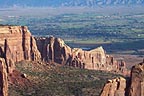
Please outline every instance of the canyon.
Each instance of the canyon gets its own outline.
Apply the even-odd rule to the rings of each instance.
[[[141,63],[134,65],[131,70],[131,75],[129,80],[126,79],[122,77],[117,78],[110,80],[108,80],[108,81],[103,88],[103,89],[100,96],[144,96],[144,62],[141,62]]]
[[[81,69],[100,70],[108,71],[125,74],[128,74],[128,71],[127,71],[125,62],[122,60],[116,60],[113,56],[106,54],[105,50],[101,47],[87,51],[79,48],[71,48],[67,45],[66,45],[62,39],[53,37],[33,37],[30,32],[26,26],[0,26],[0,69],[1,67],[0,72],[1,77],[0,79],[1,89],[0,96],[8,96],[7,91],[8,93],[8,82],[10,82],[11,78],[9,77],[9,73],[12,76],[16,71],[15,67],[15,63],[23,60],[45,62],[51,64],[57,64],[63,66],[69,66],[76,67]],[[131,74],[131,78],[129,92],[129,96],[143,96],[143,91],[142,93],[143,85],[143,78],[144,63],[140,63],[139,65],[132,68]],[[124,79],[120,78],[113,82],[119,84],[119,80],[120,81]],[[126,80],[121,82],[125,83],[122,85],[123,90],[124,90]],[[141,91],[137,91],[137,87],[138,87],[142,90]],[[22,75],[23,78],[27,77],[24,75]],[[117,87],[116,88],[121,86],[121,85],[117,85]],[[122,95],[126,92],[123,91]],[[109,96],[107,95],[101,95],[104,96]],[[111,95],[111,96],[115,96],[116,95]],[[107,85],[110,86],[112,85]],[[108,88],[103,88],[106,89]],[[116,90],[115,88],[114,91]],[[109,93],[111,92],[106,92]]]
[[[54,62],[63,65],[65,65],[77,67],[89,69],[100,70],[117,71],[121,71],[121,72],[126,70],[125,66],[126,66],[124,61],[118,61],[114,59],[114,57],[107,55],[105,51],[102,47],[99,47],[95,49],[88,51],[83,50],[79,48],[71,48],[67,45],[66,45],[62,39],[53,37],[48,37],[44,38],[42,37],[38,37],[34,38],[26,26],[1,26],[0,29],[0,52],[1,56],[0,57],[5,58],[6,63],[8,67],[8,69],[7,71],[11,73],[11,71],[14,67],[14,63],[19,61],[26,60],[30,60],[35,61],[41,60],[47,62]]]

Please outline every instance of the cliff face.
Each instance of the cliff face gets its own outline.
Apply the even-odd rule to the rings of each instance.
[[[125,81],[127,80],[123,78],[118,78],[111,80],[108,81],[103,88],[103,89],[100,96],[144,96],[144,62],[137,64],[136,65],[132,67],[131,72],[130,80]]]
[[[4,58],[0,60],[0,86],[1,84],[0,96],[7,96],[7,89],[8,91],[7,84],[8,80],[7,79],[7,73],[8,73],[12,76],[9,76],[9,80],[11,83],[11,79],[16,72],[14,63],[23,60],[42,60],[46,62],[57,63],[62,65],[66,65],[76,67],[89,69],[98,70],[118,71],[123,71],[124,68],[125,70],[125,63],[116,61],[112,56],[107,55],[102,47],[97,48],[89,51],[85,51],[81,49],[77,48],[73,49],[66,45],[62,39],[58,38],[51,37],[49,38],[33,38],[27,27],[23,26],[0,26],[0,58]],[[16,79],[17,75],[15,75]]]
[[[0,26],[0,96],[8,96],[8,77],[7,73],[11,74],[11,77],[13,74],[15,69],[15,65],[14,63],[18,61],[25,60],[40,60],[41,58],[40,52],[38,51],[37,46],[35,40],[31,35],[27,27],[23,26]]]
[[[123,61],[119,61],[115,60],[112,56],[107,55],[102,47],[99,47],[95,49],[88,51],[83,50],[79,48],[71,48],[67,45],[64,42],[64,41],[59,38],[49,37],[51,38],[33,38],[30,33],[26,26],[0,26],[0,96],[7,96],[8,94],[8,86],[7,73],[10,73],[12,77],[15,67],[14,63],[18,61],[25,60],[38,60],[42,59],[44,61],[53,63],[55,62],[62,65],[66,65],[76,67],[89,69],[98,70],[117,71],[124,72],[126,68],[125,67],[125,62]],[[126,83],[126,80],[123,78],[118,78],[111,80],[108,81],[108,82],[103,89],[101,96],[144,96],[144,62],[141,63],[136,65],[132,67],[130,81],[130,83]],[[16,74],[15,78],[18,75]],[[129,84],[131,85],[126,85]]]
[[[31,34],[27,28],[28,27],[22,26],[0,26],[0,57],[6,58],[5,59],[8,66],[8,67],[12,67],[7,69],[13,69],[14,66],[13,62],[15,62],[23,60],[36,60],[41,58],[41,56],[38,50],[37,51],[37,47],[34,39],[31,35]],[[12,70],[8,70],[9,72]]]
[[[115,60],[112,56],[108,56],[105,52],[103,48],[101,47],[89,51],[85,51],[81,49],[77,48],[75,48],[73,49],[66,45],[62,39],[58,38],[51,37],[49,38],[36,38],[36,42],[35,40],[31,35],[27,27],[23,26],[0,26],[0,57],[1,57],[5,58],[7,66],[8,66],[8,72],[10,72],[11,73],[14,68],[14,62],[15,62],[23,60],[38,60],[42,59],[43,61],[50,62],[55,62],[63,65],[67,65],[77,67],[89,69],[100,70],[106,70],[110,71],[112,70],[116,71],[125,69],[125,65],[123,62],[119,62]]]
[[[0,96],[8,96],[8,86],[7,73],[5,60],[2,58],[0,58]]]
[[[68,59],[71,54],[71,48],[64,43],[64,41],[58,38],[51,37],[49,38],[36,38],[37,43],[38,47],[38,49],[39,49],[43,60],[46,61],[55,62],[60,64],[64,64],[67,59]]]
[[[131,79],[130,90],[129,88],[130,92],[129,90],[129,96],[144,96],[144,62],[140,63],[132,67],[131,74]]]
[[[90,69],[98,70],[119,71],[120,69],[122,72],[124,68],[125,70],[125,63],[123,62],[119,62],[115,60],[112,56],[107,55],[102,47],[99,47],[95,49],[88,51],[83,50],[79,48],[73,48],[73,49],[68,46],[64,43],[64,41],[59,38],[49,37],[51,38],[36,38],[37,46],[38,44],[38,49],[39,49],[42,56],[43,61],[54,62],[64,65],[68,65],[70,66],[83,68]]]
[[[125,96],[126,82],[126,80],[124,78],[120,77],[118,78],[107,81],[109,82],[106,84],[105,85],[102,92],[100,96]]]

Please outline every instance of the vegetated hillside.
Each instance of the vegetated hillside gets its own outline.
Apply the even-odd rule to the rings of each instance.
[[[12,79],[13,81],[17,81],[14,85],[10,85],[9,90],[9,96],[99,96],[99,95],[104,84],[107,80],[107,79],[116,77],[118,75],[106,72],[90,70],[75,68],[65,66],[51,65],[40,62],[33,62],[23,61],[16,64],[16,68],[21,71],[21,72],[26,74],[28,79],[29,83],[24,81],[18,81],[18,78],[17,77]]]
[[[3,7],[14,6],[25,6],[38,7],[51,6],[55,7],[60,6],[87,6],[92,7],[100,5],[133,5],[142,4],[142,5],[144,4],[144,0],[0,0],[0,4],[1,8],[3,5]]]

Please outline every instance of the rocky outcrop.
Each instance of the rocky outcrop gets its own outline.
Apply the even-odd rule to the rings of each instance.
[[[64,41],[59,38],[49,37],[51,38],[36,38],[37,43],[38,47],[38,48],[40,51],[42,58],[42,60],[50,62],[55,62],[61,64],[65,64],[66,62],[69,58],[72,52],[70,51],[72,51],[70,47],[65,44]]]
[[[132,67],[131,74],[131,83],[130,81],[131,85],[130,83],[129,94],[127,95],[132,96],[144,96],[144,62],[143,62],[141,63],[140,63]]]
[[[37,51],[37,46],[35,40],[32,36],[28,29],[26,28],[28,27],[22,26],[0,26],[0,57],[6,58],[5,59],[8,67],[8,70],[6,71],[11,72],[13,70],[14,66],[14,62],[20,61],[23,60],[37,60],[41,58],[41,56],[38,50]]]
[[[14,81],[12,77],[18,78],[17,77],[19,76],[14,74],[16,72],[17,72],[15,68],[15,64],[13,63],[23,60],[39,60],[41,59],[41,55],[38,49],[37,48],[36,42],[27,28],[28,27],[22,26],[0,26],[0,89],[0,96],[8,96],[8,77],[9,75],[9,82],[16,81],[16,78]],[[20,72],[19,73],[20,75]],[[8,76],[7,75],[8,73]]]
[[[33,38],[30,33],[26,26],[0,26],[0,89],[0,96],[7,96],[8,94],[8,86],[7,73],[9,73],[9,77],[10,82],[12,82],[22,80],[26,82],[26,83],[30,82],[26,79],[26,75],[21,74],[19,71],[15,70],[15,64],[13,63],[23,60],[40,60],[40,59],[46,62],[57,63],[63,65],[89,69],[96,70],[103,70],[119,72],[125,73],[126,69],[126,65],[124,61],[120,60],[116,60],[113,56],[107,55],[104,49],[101,47],[88,51],[83,50],[79,48],[71,48],[67,45],[66,45],[62,39],[53,37],[45,38],[40,37],[38,38]],[[141,63],[136,65],[132,67],[130,81],[130,83],[126,83],[125,79],[121,77],[111,80],[108,81],[104,87],[101,96],[144,96],[144,62]],[[19,76],[18,80],[17,76]]]
[[[2,58],[0,58],[0,96],[8,96],[8,86],[7,73],[5,60]]]
[[[100,96],[144,96],[144,62],[137,64],[136,65],[132,67],[131,72],[130,80],[127,79],[127,80],[123,78],[118,78],[111,80],[107,81],[109,82],[104,85],[106,86],[104,86]]]
[[[5,58],[7,66],[8,66],[7,71],[11,73],[15,66],[14,67],[14,62],[15,62],[23,60],[37,60],[41,59],[44,61],[49,62],[53,62],[58,63],[62,65],[65,65],[77,67],[89,69],[100,70],[105,70],[112,71],[112,70],[116,71],[125,69],[125,65],[123,62],[119,62],[115,60],[112,56],[108,56],[105,52],[103,48],[101,47],[88,51],[83,50],[78,48],[73,48],[73,49],[66,45],[62,39],[58,38],[51,37],[47,38],[36,38],[36,40],[35,42],[35,38],[32,37],[31,34],[27,28],[28,27],[22,26],[0,26],[0,57],[1,57]]]
[[[41,38],[36,38],[36,41],[42,57],[42,60],[50,62],[55,62],[60,64],[65,65],[76,67],[90,69],[98,70],[119,71],[119,70],[123,71],[125,68],[125,63],[123,61],[119,61],[115,60],[112,56],[107,55],[102,47],[99,47],[95,49],[88,51],[83,50],[79,48],[73,48],[73,49],[69,47],[69,46],[65,44],[63,40],[59,38],[49,37],[51,38],[47,38],[39,37]]]
[[[126,80],[122,77],[120,77],[115,79],[109,80],[108,81],[105,85],[100,96],[125,96],[126,82]]]

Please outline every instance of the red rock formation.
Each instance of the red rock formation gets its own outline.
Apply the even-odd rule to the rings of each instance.
[[[130,83],[128,79],[127,82],[129,83],[126,83],[126,80],[123,78],[119,78],[107,81],[109,82],[107,83],[106,83],[102,91],[101,96],[144,96],[144,62],[141,63],[136,65],[132,67],[130,79]]]
[[[64,65],[68,65],[76,67],[84,68],[88,69],[101,70],[106,70],[110,71],[112,70],[116,71],[119,70],[123,70],[125,67],[122,69],[122,65],[124,64],[120,64],[112,57],[107,55],[102,47],[97,48],[89,51],[85,51],[81,49],[77,48],[72,49],[64,43],[64,41],[59,38],[49,37],[51,38],[37,38],[37,44],[37,46],[36,43],[35,40],[31,35],[27,27],[23,26],[0,26],[0,57],[6,58],[5,59],[8,66],[8,72],[12,72],[15,66],[14,67],[14,62],[20,61],[23,60],[37,60],[41,58],[42,56],[42,60],[51,62],[55,62]],[[37,47],[38,44],[38,50]]]
[[[8,66],[8,72],[11,72],[14,67],[13,61],[14,62],[15,62],[23,60],[37,60],[41,58],[41,56],[38,50],[37,51],[37,47],[35,41],[35,40],[31,35],[31,34],[27,28],[28,27],[22,26],[0,26],[0,57],[6,58],[5,59]],[[9,70],[10,69],[12,70]]]
[[[71,54],[71,48],[64,43],[64,41],[58,38],[51,37],[49,38],[39,38],[35,39],[37,40],[38,49],[40,50],[42,57],[42,59],[45,61],[50,61],[55,62],[61,64],[65,64],[65,63]]]
[[[79,48],[75,48],[73,49],[68,46],[64,43],[64,41],[59,38],[49,37],[51,38],[36,38],[37,44],[41,54],[44,61],[55,62],[60,64],[67,65],[75,67],[90,69],[99,70],[104,70],[113,71],[111,70],[117,71],[122,70],[122,66],[124,70],[125,69],[125,65],[124,64],[120,64],[123,62],[119,62],[115,60],[112,56],[109,56],[107,55],[102,47],[99,47],[95,49],[88,51],[83,50]]]
[[[126,80],[124,78],[120,77],[121,78],[112,79],[114,80],[109,80],[108,83],[106,83],[104,87],[100,96],[125,96],[126,82]]]
[[[131,74],[131,79],[130,90],[129,88],[130,92],[129,90],[129,96],[144,96],[144,62],[141,63],[136,65],[132,67]]]
[[[4,59],[2,58],[0,58],[0,96],[8,96],[8,82],[7,77],[6,64]]]

